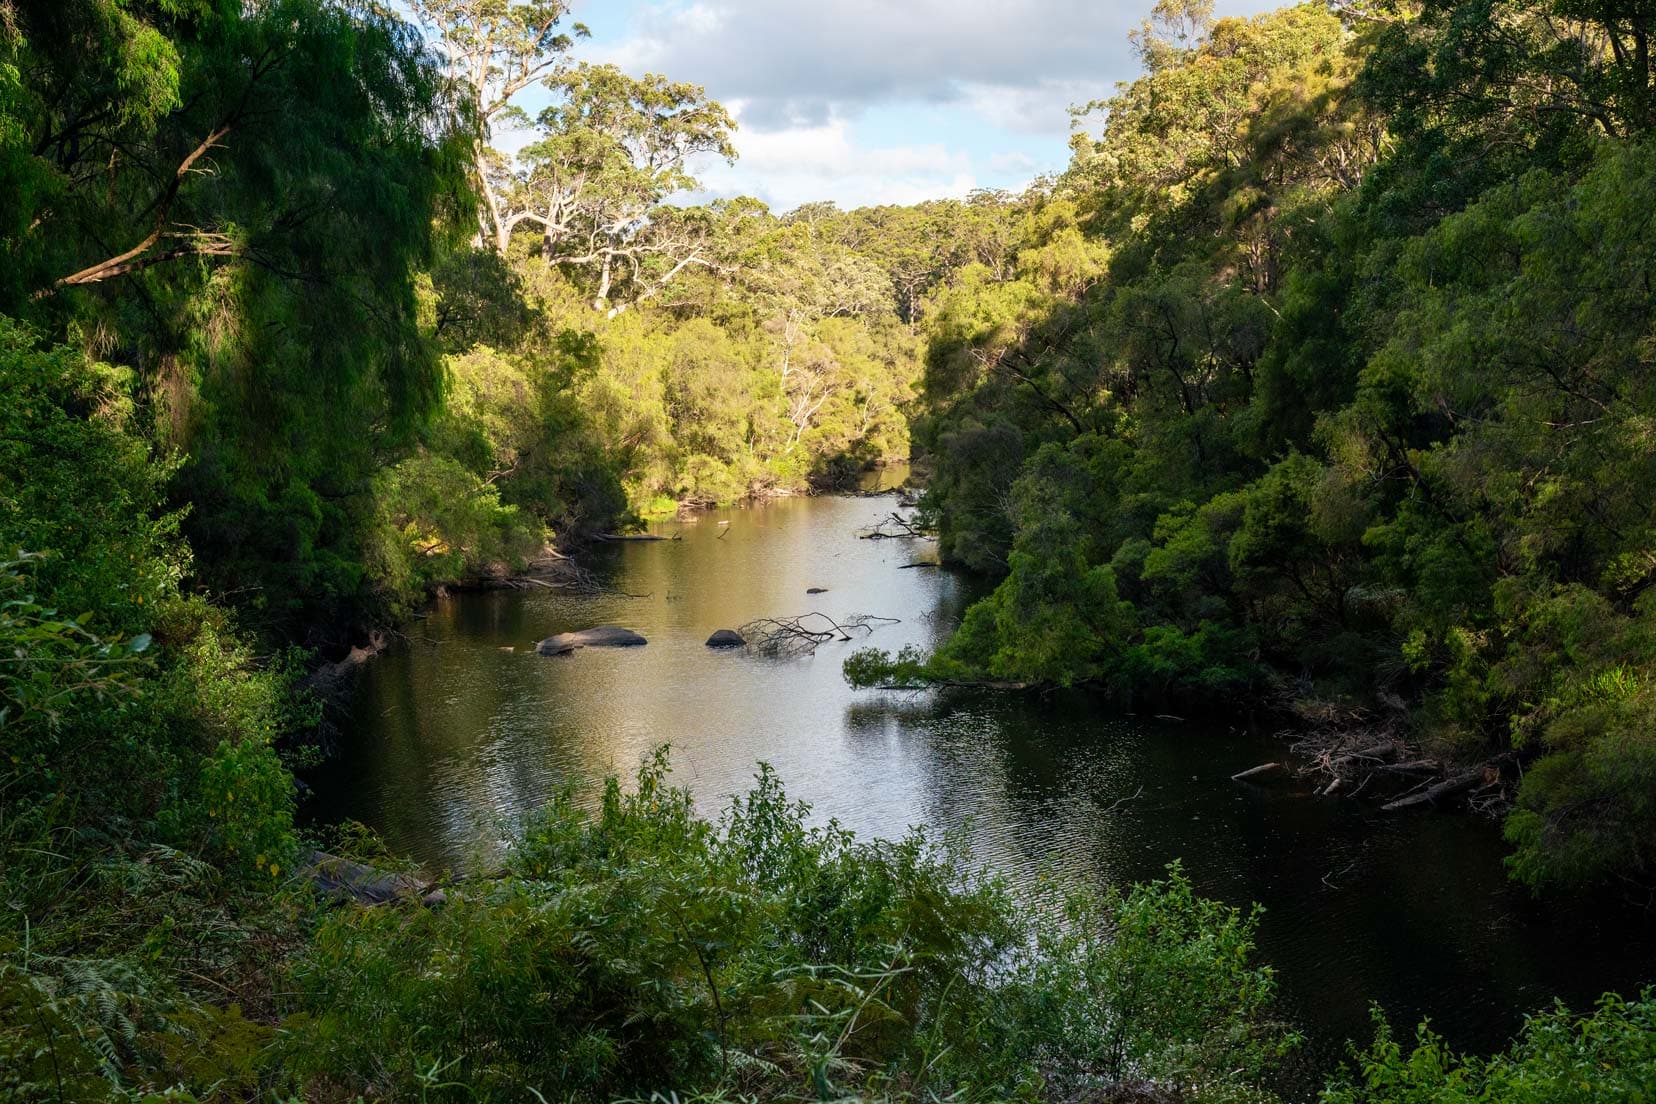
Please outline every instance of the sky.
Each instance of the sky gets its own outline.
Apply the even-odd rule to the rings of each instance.
[[[702,85],[737,117],[739,160],[732,167],[715,158],[693,166],[709,197],[755,196],[780,211],[819,199],[846,207],[962,196],[974,188],[1020,189],[1039,174],[1059,171],[1068,163],[1069,106],[1109,96],[1116,82],[1138,75],[1126,33],[1149,13],[1149,0],[574,0],[571,21],[587,24],[593,36],[576,47],[576,58]],[[1220,0],[1218,14],[1247,14],[1269,6],[1256,0]]]

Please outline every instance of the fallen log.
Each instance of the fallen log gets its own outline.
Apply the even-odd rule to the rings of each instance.
[[[913,683],[887,683],[870,686],[865,689],[884,691],[913,692],[941,689],[987,690],[1009,692],[1024,691],[1036,688],[1039,684],[1021,681],[987,680],[937,680]]]
[[[1382,811],[1396,811],[1428,804],[1433,804],[1442,799],[1456,796],[1481,784],[1485,777],[1485,764],[1469,770],[1445,780],[1419,793],[1390,802],[1382,806]]]
[[[669,537],[657,534],[622,534],[609,533],[597,535],[596,539],[605,542],[649,542],[676,541],[682,539],[682,534]]]
[[[1330,760],[1330,767],[1338,767],[1359,760],[1368,760],[1384,758],[1396,754],[1397,746],[1395,741],[1388,741],[1358,750],[1343,754]]]
[[[369,634],[368,642],[364,645],[353,646],[345,657],[335,662],[323,664],[299,682],[300,688],[313,692],[316,696],[325,700],[336,696],[347,687],[348,681],[361,666],[384,650],[390,643],[389,633],[377,630]]]
[[[1432,774],[1441,772],[1441,765],[1434,761],[1425,760],[1392,764],[1380,764],[1375,767],[1374,771],[1403,774]]]
[[[1275,771],[1281,768],[1281,764],[1277,762],[1267,762],[1229,776],[1232,781],[1241,781]]]
[[[443,903],[445,899],[443,891],[411,874],[385,871],[368,865],[319,851],[312,851],[305,857],[299,874],[310,880],[320,895],[339,901],[351,901],[368,906],[413,901],[430,907]]]

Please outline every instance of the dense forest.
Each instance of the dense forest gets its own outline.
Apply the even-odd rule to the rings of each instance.
[[[1649,273],[1656,162],[1643,137],[1654,108],[1644,10],[1516,0],[1293,8],[1247,20],[1164,0],[1134,38],[1144,75],[1080,113],[1070,169],[1025,191],[845,212],[825,203],[779,214],[748,198],[698,203],[695,165],[734,154],[732,116],[697,86],[582,60],[583,28],[561,0],[0,0],[0,926],[0,1098],[26,1100],[666,1099],[1264,1101],[1296,1040],[1252,945],[1258,916],[1198,897],[1179,867],[1141,887],[1012,889],[945,840],[864,841],[814,821],[767,770],[714,821],[699,819],[658,756],[631,783],[559,800],[532,820],[496,876],[454,881],[431,906],[330,907],[298,873],[318,843],[393,870],[401,861],[351,829],[319,841],[296,829],[294,768],[311,759],[319,705],[303,677],[446,586],[506,575],[554,549],[675,509],[841,487],[867,467],[915,455],[927,477],[921,512],[949,560],[1000,581],[937,654],[858,655],[847,674],[864,684],[990,681],[1092,686],[1126,699],[1269,702],[1397,730],[1447,760],[1522,770],[1508,827],[1515,876],[1550,891],[1651,875],[1656,828]],[[1408,1045],[1386,1026],[1324,1092],[1329,1103],[1647,1098],[1656,1001],[1606,999],[1593,1013],[1539,1012],[1506,1054],[1463,1058],[1423,1027]]]
[[[1547,889],[1656,876],[1656,775],[1652,651],[1656,619],[1656,450],[1652,450],[1650,227],[1656,160],[1643,137],[1653,100],[1641,17],[1615,8],[1429,3],[1414,9],[1302,6],[1247,20],[1212,20],[1202,5],[1163,4],[1135,39],[1146,73],[1102,105],[1103,132],[1076,137],[1073,162],[1033,220],[1074,222],[1043,243],[1020,241],[1016,273],[964,269],[936,294],[913,433],[932,470],[924,502],[948,558],[1004,579],[937,655],[859,656],[850,676],[866,684],[984,679],[1101,687],[1119,696],[1197,710],[1245,698],[1300,710],[1308,723],[1362,733],[1402,732],[1436,760],[1497,771],[1517,802],[1506,823],[1515,877]]]

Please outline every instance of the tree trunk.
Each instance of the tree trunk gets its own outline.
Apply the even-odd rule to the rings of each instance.
[[[612,285],[613,271],[613,258],[610,254],[606,254],[603,263],[600,285],[593,304],[594,310],[601,310],[607,302]]]
[[[497,252],[502,255],[506,253],[509,242],[510,228],[502,218],[499,201],[487,176],[483,147],[479,143],[474,150],[474,167],[480,190],[485,200],[485,207],[480,213],[480,235],[484,240],[493,239]]]

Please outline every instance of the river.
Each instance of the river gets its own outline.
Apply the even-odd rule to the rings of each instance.
[[[1288,1085],[1301,1096],[1344,1056],[1347,1038],[1369,1038],[1369,1002],[1378,1002],[1401,1028],[1427,1016],[1458,1047],[1485,1051],[1504,1046],[1527,1012],[1560,997],[1581,1009],[1608,988],[1630,995],[1656,978],[1656,939],[1644,914],[1600,902],[1537,901],[1505,879],[1497,826],[1459,813],[1383,815],[1365,803],[1313,796],[1296,784],[1253,786],[1229,782],[1231,773],[1283,754],[1280,743],[1239,716],[1232,725],[1133,717],[1082,694],[1038,696],[959,691],[922,695],[852,692],[840,676],[841,661],[859,644],[828,643],[810,658],[771,659],[705,648],[709,633],[759,618],[820,610],[842,620],[859,612],[900,619],[868,635],[879,648],[933,644],[955,624],[976,585],[939,569],[902,567],[935,554],[928,543],[855,537],[894,508],[889,497],[825,497],[705,513],[654,527],[675,540],[614,545],[582,562],[634,597],[574,597],[541,590],[461,594],[441,601],[398,645],[363,670],[341,755],[311,775],[310,817],[360,820],[430,867],[470,865],[508,834],[510,822],[570,781],[628,773],[651,748],[671,742],[676,777],[709,813],[747,785],[758,760],[774,765],[791,794],[861,834],[896,837],[913,825],[968,831],[977,858],[1017,879],[1054,866],[1067,876],[1119,883],[1152,877],[1179,858],[1200,892],[1236,904],[1263,903],[1259,951],[1278,971],[1284,1013],[1308,1038]],[[553,633],[609,622],[642,631],[649,645],[541,659],[532,643]]]

